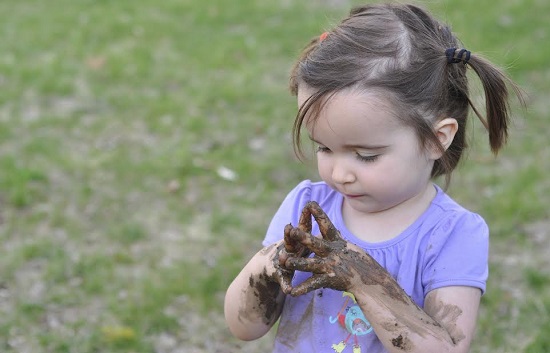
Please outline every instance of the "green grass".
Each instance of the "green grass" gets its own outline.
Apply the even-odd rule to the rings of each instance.
[[[300,164],[292,154],[289,135],[297,103],[286,91],[289,70],[297,53],[309,39],[327,29],[359,1],[204,1],[8,0],[0,2],[0,171],[0,352],[162,352],[267,351],[271,338],[245,344],[232,339],[223,324],[222,303],[224,290],[243,264],[258,249],[270,217],[288,191],[303,178],[317,178],[313,163]],[[528,112],[516,111],[509,146],[494,160],[479,124],[472,119],[472,151],[455,176],[449,193],[486,218],[492,229],[491,276],[481,307],[478,335],[471,352],[546,352],[550,344],[548,340],[550,302],[548,249],[550,194],[550,158],[546,133],[550,75],[548,47],[550,4],[542,0],[507,0],[496,3],[467,0],[445,0],[423,3],[449,22],[471,52],[483,54],[506,68],[528,93]]]

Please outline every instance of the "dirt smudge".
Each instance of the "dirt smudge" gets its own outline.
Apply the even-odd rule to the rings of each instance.
[[[407,337],[400,334],[395,338],[392,339],[391,342],[393,346],[407,352],[411,351],[414,347],[412,343]]]
[[[429,315],[443,326],[449,334],[452,341],[455,345],[466,337],[463,332],[457,325],[458,318],[462,315],[463,312],[461,308],[452,304],[445,303],[434,296],[427,296],[425,306],[426,307]]]
[[[341,261],[335,266],[347,276],[338,276],[329,282],[342,282],[354,278],[353,271],[360,277],[362,284],[372,286],[379,286],[382,290],[383,294],[394,300],[406,305],[413,303],[411,299],[395,280],[376,260],[366,253],[360,253],[351,249],[343,249],[340,256],[345,257],[345,261]]]
[[[247,310],[241,310],[239,313],[239,320],[243,321],[244,320],[255,321],[255,319],[260,318],[264,324],[271,325],[278,319],[284,300],[284,295],[281,293],[279,284],[270,280],[269,276],[264,272],[257,275],[250,276],[249,281],[250,287],[242,292],[246,297],[245,301],[258,304],[253,306]]]
[[[263,313],[263,322],[267,325],[272,323],[277,320],[283,300],[281,298],[279,284],[271,281],[265,272],[260,274],[256,281],[252,277],[250,278],[251,286],[254,290],[254,294],[258,299],[260,313]]]

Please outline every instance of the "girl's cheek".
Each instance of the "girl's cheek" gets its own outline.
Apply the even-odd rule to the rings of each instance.
[[[317,161],[318,171],[320,176],[323,180],[327,181],[330,179],[331,171],[332,169],[330,164],[326,159],[319,157],[318,157]]]

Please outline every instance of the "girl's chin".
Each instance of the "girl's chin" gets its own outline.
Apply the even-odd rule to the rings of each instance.
[[[373,203],[369,201],[368,196],[353,197],[349,197],[344,194],[344,199],[347,204],[352,208],[357,211],[367,213],[374,213],[380,211],[380,207]]]

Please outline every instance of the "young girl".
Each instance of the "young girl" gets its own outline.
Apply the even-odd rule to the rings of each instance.
[[[225,300],[225,317],[231,332],[240,339],[251,340],[261,337],[279,320],[274,352],[468,352],[474,333],[480,298],[485,290],[488,271],[488,227],[480,216],[461,207],[431,180],[445,175],[445,187],[464,150],[467,117],[470,106],[486,127],[492,151],[496,153],[506,141],[509,108],[507,102],[507,80],[503,73],[478,55],[465,50],[447,27],[415,5],[383,4],[357,8],[333,30],[313,40],[305,49],[291,72],[291,91],[297,95],[299,110],[294,126],[295,148],[300,155],[300,134],[305,131],[317,146],[318,169],[322,182],[303,181],[289,193],[272,220],[263,243],[265,247],[252,258],[228,288]],[[466,75],[469,67],[478,75],[485,92],[485,119],[471,103]]]

